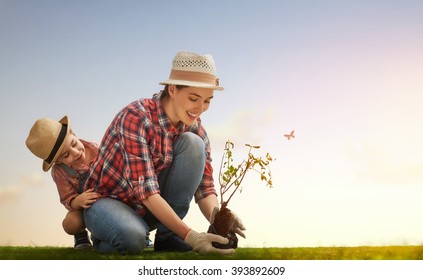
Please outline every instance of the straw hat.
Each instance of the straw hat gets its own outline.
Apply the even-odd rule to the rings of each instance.
[[[216,76],[216,67],[213,58],[210,54],[202,55],[195,53],[182,51],[176,54],[173,60],[170,75],[168,80],[160,83],[162,85],[181,85],[204,88],[208,88],[216,90],[223,90],[223,87],[219,87],[219,80]]]
[[[44,171],[48,171],[57,158],[61,153],[66,136],[69,134],[70,124],[67,116],[64,116],[61,120],[57,121],[50,119],[46,118],[38,119],[33,126],[30,131],[29,135],[26,140],[26,144],[30,151],[39,158],[43,159],[43,163],[42,167]]]

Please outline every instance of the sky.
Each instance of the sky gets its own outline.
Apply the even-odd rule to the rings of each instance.
[[[283,247],[423,245],[423,187],[423,130],[420,123],[423,118],[423,2],[409,0],[305,1],[270,0],[198,1],[138,1],[132,0],[114,1],[0,0],[0,125],[2,132],[0,151],[0,246],[73,246],[73,237],[66,234],[60,225],[67,211],[60,203],[56,187],[49,172],[42,172],[41,160],[32,155],[24,143],[34,120],[44,117],[58,119],[67,114],[77,137],[99,143],[108,125],[121,108],[139,98],[148,98],[163,88],[158,83],[167,79],[174,55],[181,50],[213,55],[223,91],[216,91],[210,109],[201,116],[211,142],[215,180],[226,139],[235,143],[235,158],[240,159],[248,153],[244,144],[260,145],[257,156],[268,153],[277,159],[272,163],[273,188],[266,187],[254,172],[248,173],[241,193],[236,193],[228,206],[245,222],[247,240],[240,239],[240,247]],[[208,224],[193,201],[185,222],[197,231],[207,231]],[[288,140],[283,135],[295,129],[295,138]]]

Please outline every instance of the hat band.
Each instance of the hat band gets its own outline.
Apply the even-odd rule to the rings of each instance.
[[[194,82],[200,82],[209,84],[214,86],[218,85],[218,81],[217,77],[211,74],[204,73],[200,72],[188,71],[175,70],[171,70],[171,71],[169,79],[178,80],[182,80]]]
[[[48,158],[44,160],[49,164],[51,164],[51,163],[59,149],[63,142],[67,134],[67,125],[63,124],[62,123],[62,127],[58,137],[54,146]]]

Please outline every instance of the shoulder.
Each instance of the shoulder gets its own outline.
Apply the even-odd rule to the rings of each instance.
[[[153,99],[149,98],[141,98],[129,104],[123,108],[119,111],[110,125],[106,133],[107,138],[113,138],[115,139],[123,137],[126,138],[132,138],[140,136],[144,137],[154,131],[154,129],[157,117],[157,113],[156,105]]]
[[[150,113],[155,110],[155,106],[154,101],[153,103],[151,99],[146,98],[142,98],[135,101],[134,101],[126,106],[117,114],[116,118],[121,119],[131,118],[135,117],[140,119],[148,117],[152,114]]]
[[[95,142],[90,142],[83,139],[79,139],[84,146],[86,150],[91,151],[91,153],[87,153],[93,158],[98,155],[99,145]]]
[[[57,180],[61,179],[65,179],[72,176],[68,173],[70,172],[68,171],[75,172],[74,170],[61,163],[56,163],[52,166],[51,171],[51,175],[54,181],[57,182]]]
[[[98,149],[99,145],[95,142],[91,142],[83,139],[79,139],[84,146],[86,148],[91,149],[95,150],[93,149]]]
[[[135,101],[126,106],[120,113],[120,124],[123,125],[124,123],[128,124],[132,124],[139,127],[143,127],[147,128],[153,126],[153,124],[158,122],[158,104],[156,99],[156,95],[152,98],[142,98]]]
[[[142,98],[134,101],[126,106],[122,111],[125,112],[129,112],[141,115],[144,115],[156,110],[157,109],[155,97],[152,98]]]
[[[58,175],[56,174],[60,173],[64,172],[64,169],[62,164],[56,163],[52,165],[51,170],[51,174],[54,175]]]

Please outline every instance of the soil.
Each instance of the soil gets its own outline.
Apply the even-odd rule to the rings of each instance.
[[[208,233],[218,234],[219,235],[225,237],[229,239],[229,243],[226,245],[214,242],[211,244],[216,248],[224,249],[231,248],[238,248],[238,239],[235,233],[230,230],[235,222],[234,217],[230,210],[226,207],[223,207],[216,213],[213,224],[211,224],[208,230]]]

